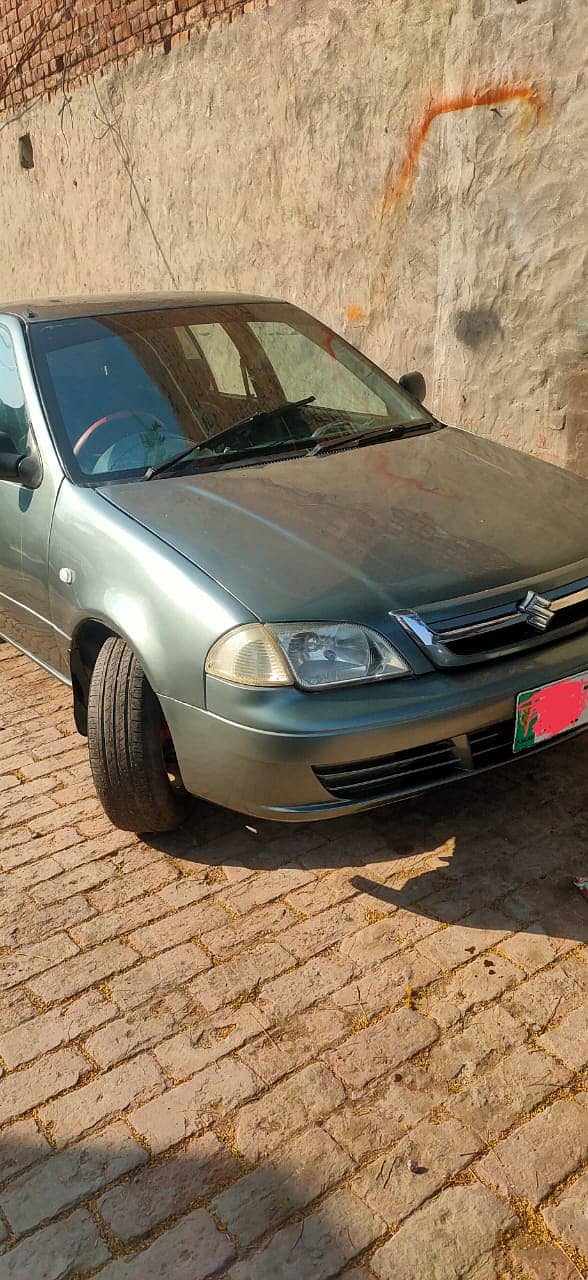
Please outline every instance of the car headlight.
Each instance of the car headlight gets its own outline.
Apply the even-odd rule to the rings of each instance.
[[[206,659],[205,670],[209,674],[235,683],[259,687],[285,686],[295,683],[303,689],[310,689],[398,677],[412,673],[408,663],[383,636],[362,625],[345,623],[273,623],[268,625],[250,624],[235,628],[213,644]]]

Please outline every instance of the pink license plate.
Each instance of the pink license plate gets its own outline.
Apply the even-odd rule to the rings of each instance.
[[[520,693],[517,698],[514,742],[512,747],[515,752],[530,748],[564,733],[588,724],[588,671],[536,689]]]

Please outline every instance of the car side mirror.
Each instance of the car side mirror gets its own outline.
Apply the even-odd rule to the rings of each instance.
[[[37,488],[42,478],[42,469],[39,459],[33,455],[24,455],[18,452],[11,437],[5,432],[0,431],[0,479],[10,481],[31,489]]]
[[[424,377],[418,370],[402,375],[399,380],[399,385],[415,400],[420,403],[424,403],[426,395],[426,382]]]

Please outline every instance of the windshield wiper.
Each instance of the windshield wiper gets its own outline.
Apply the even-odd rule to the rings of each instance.
[[[377,428],[373,430],[341,435],[336,437],[319,441],[309,452],[309,457],[347,447],[359,446],[381,442],[393,439],[398,439],[408,435],[421,433],[425,429],[437,429],[440,425],[435,421],[429,419],[421,421],[395,425],[387,428]]]
[[[203,449],[207,449],[214,443],[218,444],[228,440],[240,430],[264,420],[305,406],[314,402],[316,396],[312,395],[297,401],[287,401],[275,407],[260,411],[232,425],[224,431],[216,433],[201,442],[196,442],[161,462],[147,468],[143,478],[149,480],[173,467]],[[224,454],[214,454],[206,457],[206,461],[217,462]],[[232,456],[233,451],[227,450],[224,456],[228,459]],[[235,455],[246,451],[236,450]]]
[[[212,440],[219,439],[223,437],[227,438],[241,429],[252,425],[258,422],[308,405],[314,402],[316,398],[314,394],[296,401],[286,401],[272,408],[261,410],[232,425],[225,431],[220,433],[216,436],[211,437]]]

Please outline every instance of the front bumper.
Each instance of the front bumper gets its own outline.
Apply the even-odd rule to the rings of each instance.
[[[356,812],[471,775],[494,765],[529,756],[529,751],[513,755],[509,748],[509,725],[514,722],[516,694],[588,669],[588,632],[561,643],[482,666],[389,681],[384,684],[308,693],[293,689],[251,690],[208,679],[206,710],[162,696],[161,703],[171,732],[185,786],[194,795],[253,816],[286,821],[304,821]]]

